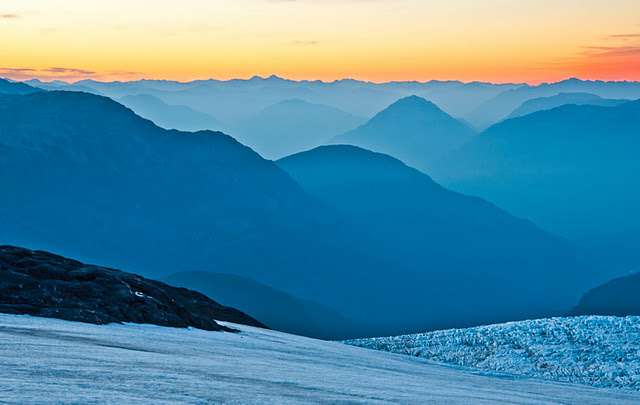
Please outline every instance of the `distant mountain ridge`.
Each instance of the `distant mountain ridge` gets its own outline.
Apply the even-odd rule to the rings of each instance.
[[[66,86],[61,83],[32,83],[36,86],[49,90],[69,90],[91,92],[117,99],[128,95],[145,94],[153,95],[168,104],[185,106],[210,114],[226,124],[231,128],[271,105],[290,99],[298,98],[311,103],[331,106],[359,117],[371,117],[398,99],[412,95],[416,95],[430,100],[452,116],[470,123],[476,130],[483,130],[493,124],[505,119],[518,106],[530,99],[551,96],[566,92],[580,92],[594,94],[604,98],[619,99],[640,99],[640,82],[593,81],[574,79],[536,85],[517,83],[500,84],[480,82],[440,81],[435,80],[424,82],[413,81],[377,83],[348,79],[327,82],[308,80],[296,81],[275,76],[244,79],[218,80],[214,79],[180,82],[165,80],[141,80],[126,82],[101,82],[94,80],[85,80]]]
[[[398,99],[414,94],[429,98],[453,115],[462,117],[469,111],[503,91],[521,86],[521,84],[497,84],[477,82],[464,83],[459,81],[397,82],[377,83],[348,79],[327,82],[308,80],[297,81],[271,76],[246,79],[219,80],[213,79],[182,82],[163,80],[142,80],[127,82],[101,82],[93,80],[83,80],[68,86],[69,89],[86,91],[108,96],[117,99],[128,95],[147,94],[157,97],[169,104],[188,106],[196,110],[208,113],[232,127],[237,125],[270,106],[289,99],[300,99],[310,103],[334,107],[358,117],[370,117]],[[50,90],[67,90],[58,83],[39,83],[33,85]]]
[[[481,196],[522,217],[530,218],[545,228],[564,235],[588,235],[594,232],[620,232],[640,228],[640,215],[634,214],[636,204],[640,202],[640,196],[630,184],[637,184],[638,156],[640,152],[640,100],[611,107],[584,105],[567,105],[505,121],[490,128],[459,149],[450,154],[435,166],[434,177],[444,184],[463,192]]]
[[[568,104],[579,105],[614,106],[628,102],[628,100],[605,99],[596,95],[588,93],[560,93],[554,96],[531,99],[526,101],[510,114],[506,119],[527,115],[539,111],[548,110]]]
[[[379,113],[366,123],[360,127],[334,138],[330,143],[337,144],[348,144],[391,155],[416,168],[428,172],[433,162],[440,157],[462,145],[473,137],[474,131],[461,122],[455,119],[443,111],[430,101],[417,96],[410,96],[397,101]]]
[[[166,129],[175,129],[185,131],[213,130],[220,131],[224,129],[225,125],[210,115],[194,110],[189,107],[178,105],[169,105],[158,98],[150,95],[142,94],[136,95],[126,96],[116,100],[131,109],[137,114],[144,118],[151,120],[157,125]]]
[[[337,133],[355,128],[366,120],[333,107],[308,102],[301,99],[288,99],[267,107],[256,114],[239,123],[232,132],[234,137],[244,144],[249,146],[268,159],[278,158],[312,148],[323,144]]]
[[[464,117],[478,129],[482,130],[505,119],[510,113],[523,103],[530,99],[553,96],[562,93],[587,93],[596,95],[604,98],[633,100],[640,99],[640,82],[629,82],[625,81],[611,82],[583,80],[573,78],[554,83],[545,83],[535,86],[522,86],[505,91],[480,105],[472,112]]]

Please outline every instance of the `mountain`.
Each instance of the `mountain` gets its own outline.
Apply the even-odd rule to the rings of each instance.
[[[630,82],[624,81],[618,82],[582,80],[573,78],[554,83],[545,83],[535,86],[521,86],[507,90],[484,102],[464,117],[469,122],[477,128],[482,130],[505,119],[508,115],[523,103],[530,99],[553,96],[562,93],[589,93],[605,98],[634,100],[640,98],[640,82]]]
[[[531,219],[544,228],[569,237],[582,237],[629,232],[640,229],[640,215],[636,214],[640,196],[636,174],[640,168],[637,157],[640,152],[640,100],[612,107],[568,105],[505,121],[492,127],[458,150],[450,154],[435,166],[434,175],[440,182],[459,191],[483,197],[519,216]]]
[[[180,272],[166,277],[162,280],[171,285],[189,288],[215,298],[220,302],[251,314],[271,328],[284,332],[324,339],[339,339],[345,336],[360,332],[357,327],[353,326],[353,321],[348,320],[333,310],[315,302],[307,300],[302,300],[287,293],[249,279],[235,275],[203,272]]]
[[[442,184],[457,191],[482,197],[520,217],[530,219],[545,229],[569,238],[584,247],[584,256],[594,263],[603,264],[600,282],[624,274],[640,265],[640,253],[636,247],[640,237],[640,215],[637,208],[640,204],[640,189],[637,174],[640,169],[640,161],[636,158],[640,152],[640,100],[612,107],[568,105],[505,121],[492,127],[460,149],[450,154],[434,167],[433,175]]]
[[[386,267],[383,259],[366,251],[366,242],[349,229],[339,215],[303,191],[284,171],[227,135],[208,131],[192,133],[164,130],[108,98],[80,92],[53,91],[21,96],[0,96],[0,186],[4,192],[0,204],[0,242],[51,251],[115,268],[127,268],[148,277],[161,277],[179,271],[205,270],[244,276],[286,292],[330,306],[351,318],[371,310],[370,295],[379,296],[377,281],[361,282],[367,272],[383,272]],[[376,305],[385,306],[393,297]]]
[[[394,314],[396,322],[411,324],[415,330],[421,330],[489,323],[503,319],[523,319],[554,313],[571,307],[581,292],[579,286],[585,286],[584,281],[593,279],[589,267],[578,262],[571,247],[563,240],[543,232],[530,223],[516,218],[483,200],[446,190],[426,175],[389,156],[346,145],[321,147],[277,161],[305,190],[351,219],[354,227],[363,229],[384,250],[393,266],[385,277],[390,293],[393,287],[391,283],[399,278],[405,279],[404,293],[395,299],[413,310]]]
[[[596,95],[587,93],[561,93],[553,96],[531,99],[526,101],[511,113],[506,119],[514,118],[530,114],[539,111],[548,110],[568,104],[583,105],[613,106],[628,102],[628,100],[624,100],[604,99]]]
[[[242,143],[251,147],[263,156],[270,159],[278,158],[315,147],[324,143],[336,134],[352,129],[362,124],[365,120],[335,108],[323,105],[311,103],[298,99],[289,99],[270,106],[238,124],[232,135]]]
[[[127,107],[131,109],[137,114],[142,117],[150,120],[160,127],[168,129],[176,129],[184,131],[213,130],[222,130],[225,126],[209,114],[203,113],[182,105],[169,105],[158,98],[150,95],[142,94],[126,96],[116,100]]]
[[[430,99],[449,113],[457,117],[464,117],[479,106],[502,92],[522,86],[521,84],[499,84],[475,82],[465,83],[458,81],[398,82],[376,83],[347,79],[329,82],[304,80],[296,81],[273,76],[263,78],[258,76],[246,79],[217,80],[213,79],[184,82],[161,80],[140,80],[128,82],[101,82],[93,80],[85,80],[70,85],[76,88],[81,87],[96,93],[117,99],[128,95],[145,94],[152,95],[171,105],[183,105],[210,114],[233,128],[240,125],[268,107],[286,100],[301,99],[313,104],[330,106],[358,117],[370,117],[398,99],[414,94]],[[46,88],[61,90],[63,88]]]
[[[415,95],[399,100],[375,116],[365,124],[349,132],[338,136],[331,141],[335,144],[347,144],[361,147],[393,156],[412,166],[424,171],[429,171],[431,163],[444,154],[462,145],[473,137],[474,132],[464,124],[456,120],[440,109],[434,104]]]
[[[571,312],[572,315],[608,315],[625,317],[626,316],[640,316],[640,273],[614,279],[589,291],[583,296],[578,304]]]
[[[33,93],[39,90],[26,84],[18,82],[14,82],[0,78],[0,94],[18,95],[29,94]]]
[[[42,251],[36,251],[10,246],[0,246],[0,313],[22,314],[98,324],[119,323],[140,323],[176,327],[193,327],[210,331],[234,331],[219,324],[215,320],[231,322],[258,327],[265,327],[261,323],[238,310],[220,305],[203,295],[183,288],[176,288],[132,274],[112,269],[90,265]]]

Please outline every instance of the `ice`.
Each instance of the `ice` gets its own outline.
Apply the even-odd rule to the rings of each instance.
[[[617,388],[640,391],[640,317],[615,317],[589,316],[570,318],[555,318],[517,322],[473,328],[449,330],[393,337],[353,340],[346,342],[351,345],[414,356],[439,362],[519,375],[566,382],[587,384],[598,387]]]
[[[483,403],[573,403],[577,404],[614,403],[640,403],[640,392],[602,389],[476,371],[431,363],[423,359],[365,349],[334,342],[328,342],[238,325],[230,325],[241,330],[238,334],[131,324],[103,326],[24,316],[0,315],[0,402],[27,404],[32,403],[180,403],[408,403],[443,402],[456,404]]]

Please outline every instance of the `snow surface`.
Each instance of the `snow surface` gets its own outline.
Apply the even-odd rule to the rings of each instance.
[[[356,346],[423,358],[438,362],[486,370],[566,382],[587,384],[598,387],[617,388],[640,391],[640,317],[618,317],[588,316],[571,318],[557,318],[517,322],[472,328],[448,330],[403,336],[352,340],[345,342]]]
[[[600,389],[476,371],[431,363],[422,359],[354,347],[335,342],[328,342],[238,325],[226,324],[242,330],[239,334],[132,324],[100,326],[50,319],[0,314],[0,402],[27,404],[32,403],[228,403],[448,403],[456,404],[487,403],[569,404],[618,403],[640,403],[640,393]]]

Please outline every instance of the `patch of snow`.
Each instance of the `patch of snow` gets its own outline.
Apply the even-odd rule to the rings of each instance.
[[[640,317],[625,317],[586,316],[588,317],[558,318],[524,321],[464,329],[456,329],[401,336],[352,340],[344,342],[355,346],[418,357],[438,362],[479,369],[565,382],[586,384],[598,387],[617,388],[640,391]]]
[[[32,403],[238,403],[242,404],[265,403],[386,403],[421,404],[425,403],[476,404],[515,403],[538,404],[560,403],[567,404],[640,404],[640,393],[596,388],[488,373],[430,363],[422,359],[382,352],[239,325],[226,324],[242,331],[238,334],[131,324],[98,326],[52,319],[0,314],[0,402],[27,404]]]

